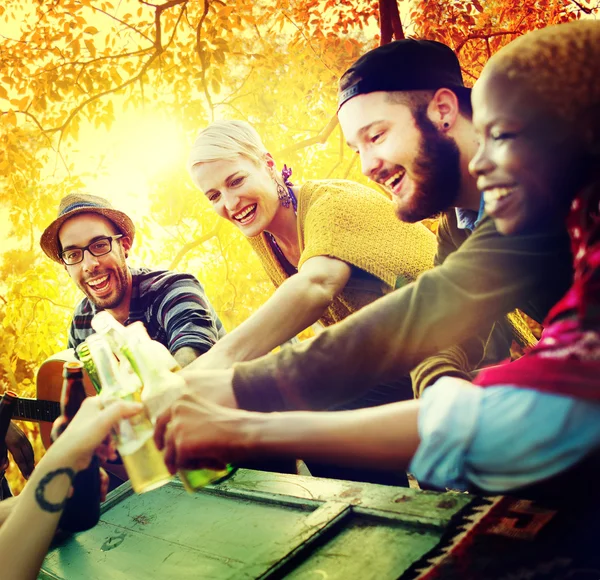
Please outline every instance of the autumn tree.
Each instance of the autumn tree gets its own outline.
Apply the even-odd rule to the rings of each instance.
[[[241,118],[253,123],[280,166],[285,162],[293,167],[295,181],[312,178],[348,178],[364,181],[356,157],[346,147],[335,116],[337,78],[361,53],[382,43],[412,35],[438,39],[449,44],[459,55],[467,78],[474,81],[489,55],[515,36],[546,24],[595,14],[598,8],[587,0],[541,0],[520,4],[507,0],[360,0],[339,2],[335,0],[120,0],[4,0],[0,7],[0,206],[8,229],[1,261],[0,319],[4,333],[0,348],[0,378],[23,396],[34,396],[35,371],[46,357],[66,347],[66,329],[78,294],[64,270],[44,257],[37,242],[45,226],[53,220],[60,198],[100,177],[107,169],[81,167],[76,152],[92,145],[95,134],[114,130],[135,110],[167,118],[180,129],[187,148],[199,128],[218,118]],[[266,300],[272,288],[238,230],[220,220],[189,182],[183,158],[179,163],[154,175],[145,209],[134,217],[138,229],[133,259],[137,265],[160,266],[193,272],[200,279],[227,327],[233,328]],[[106,191],[106,196],[119,206],[119,192]],[[27,428],[35,439],[36,425]]]

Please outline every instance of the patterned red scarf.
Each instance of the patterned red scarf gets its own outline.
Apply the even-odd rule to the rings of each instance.
[[[552,309],[544,323],[545,329],[539,343],[520,359],[512,363],[482,371],[473,383],[481,386],[512,385],[587,399],[600,400],[600,187],[596,186],[588,189],[573,201],[567,223],[567,227],[571,238],[575,272],[573,285],[561,301]]]

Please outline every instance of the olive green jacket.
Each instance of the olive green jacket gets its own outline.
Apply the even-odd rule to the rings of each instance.
[[[567,232],[502,237],[496,230],[492,220],[486,216],[472,234],[458,229],[452,211],[441,219],[437,260],[440,265],[420,275],[417,280],[381,298],[309,340],[256,360],[234,365],[233,387],[239,406],[246,409],[265,411],[300,409],[326,409],[340,402],[359,397],[371,387],[411,371],[428,359],[425,383],[444,373],[444,367],[454,375],[462,364],[466,374],[478,359],[486,359],[486,350],[494,345],[494,340],[480,339],[490,335],[490,329],[516,307],[540,322],[572,283],[572,260]]]

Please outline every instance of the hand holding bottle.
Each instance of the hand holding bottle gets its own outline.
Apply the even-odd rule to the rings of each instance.
[[[105,407],[100,397],[88,397],[83,402],[78,412],[62,434],[50,448],[46,454],[68,458],[76,471],[84,470],[90,463],[95,452],[100,459],[114,459],[116,455],[114,447],[110,441],[109,434],[121,420],[134,416],[144,409],[141,403],[135,403],[116,400]]]
[[[178,362],[164,345],[150,338],[143,324],[139,321],[125,327],[112,318],[106,311],[97,314],[92,320],[92,327],[110,341],[119,359],[127,362],[142,383],[141,399],[154,422],[157,416],[183,395],[185,388],[185,378],[175,371],[181,371]],[[219,482],[233,473],[234,469],[231,465],[219,465],[219,469],[214,469],[210,463],[207,469],[187,470],[179,470],[178,474],[187,492],[193,492],[208,484]]]
[[[153,426],[142,406],[139,412],[128,419],[119,422],[113,436],[134,490],[138,493],[149,491],[167,483],[170,478],[162,457],[153,440]],[[129,376],[123,372],[123,367],[118,365],[112,349],[106,337],[98,333],[86,338],[101,386],[100,398],[107,401],[117,399],[140,402],[140,384],[137,375]]]
[[[110,451],[101,445],[110,432],[119,421],[140,412],[141,404],[118,402],[103,409],[98,396],[85,399],[80,409],[61,435],[49,449],[35,469],[19,497],[14,499],[10,515],[0,528],[0,561],[2,565],[1,578],[36,578],[39,570],[64,508],[75,474],[88,466],[95,451],[99,448],[104,454]]]
[[[257,414],[225,407],[206,401],[201,397],[190,391],[186,391],[165,411],[158,418],[155,429],[155,441],[159,449],[164,449],[165,462],[171,474],[180,469],[198,469],[207,468],[219,470],[230,464],[236,463],[253,456],[250,441],[252,418]]]

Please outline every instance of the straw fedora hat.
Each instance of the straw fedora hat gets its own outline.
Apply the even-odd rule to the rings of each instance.
[[[124,213],[113,208],[109,201],[101,197],[82,193],[75,193],[64,197],[60,203],[57,219],[48,226],[41,236],[40,243],[41,247],[47,256],[59,263],[63,263],[60,256],[61,251],[58,239],[58,233],[64,222],[74,216],[84,213],[95,213],[103,216],[112,221],[122,234],[133,240],[135,233],[135,226],[129,217]]]

